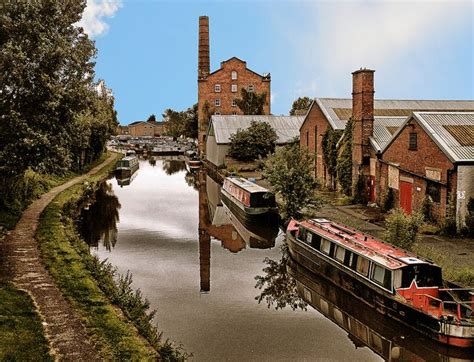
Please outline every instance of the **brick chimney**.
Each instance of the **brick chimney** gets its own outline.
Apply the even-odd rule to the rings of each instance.
[[[210,57],[209,34],[209,20],[208,16],[199,16],[199,34],[198,57],[198,79],[205,79],[209,75],[210,71]]]
[[[352,155],[353,169],[352,173],[353,187],[355,187],[360,176],[369,175],[370,167],[370,143],[369,138],[373,135],[374,113],[374,70],[366,69],[362,69],[353,72],[352,113],[353,124],[352,135]]]

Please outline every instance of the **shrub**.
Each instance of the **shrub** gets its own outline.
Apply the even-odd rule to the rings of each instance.
[[[422,213],[425,221],[428,222],[433,222],[434,220],[432,210],[433,206],[433,202],[430,196],[428,195],[426,195],[423,201],[422,208]]]
[[[341,186],[342,190],[346,195],[351,196],[352,194],[352,118],[346,124],[343,137],[337,158],[336,172],[337,176],[337,180]]]
[[[423,222],[423,214],[416,212],[411,215],[406,215],[401,209],[395,209],[386,219],[386,228],[385,239],[392,244],[399,247],[410,251],[418,238],[419,230]]]
[[[472,237],[474,237],[474,198],[470,197],[469,201],[467,205],[467,214],[465,219],[466,227],[466,232],[467,236]]]
[[[383,195],[382,200],[382,208],[384,212],[387,212],[394,208],[394,192],[392,188],[388,188],[388,191]]]
[[[455,195],[449,194],[448,198],[448,202],[446,210],[446,215],[442,228],[442,233],[446,235],[455,235],[457,234],[456,211],[456,202],[454,196]]]

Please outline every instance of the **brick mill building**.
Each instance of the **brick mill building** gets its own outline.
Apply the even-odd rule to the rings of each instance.
[[[266,96],[266,103],[264,107],[264,114],[270,114],[270,88],[271,78],[269,72],[261,75],[247,68],[246,62],[236,57],[234,57],[222,62],[220,68],[211,73],[210,68],[209,25],[209,18],[206,16],[200,16],[199,22],[198,76],[198,136],[199,148],[201,152],[205,152],[205,139],[209,120],[205,118],[212,114],[221,115],[241,115],[243,114],[237,106],[236,99],[240,98],[240,94],[242,87],[248,91],[260,93],[265,92]],[[209,110],[205,111],[206,106]]]
[[[394,195],[394,207],[400,207],[408,213],[420,209],[426,197],[430,197],[433,202],[433,216],[438,223],[444,219],[449,197],[453,198],[459,227],[463,222],[469,197],[474,197],[474,101],[390,100],[374,100],[374,70],[362,69],[353,73],[353,99],[341,99],[316,98],[309,110],[300,131],[300,145],[307,148],[316,155],[315,174],[326,186],[332,187],[333,183],[324,162],[322,140],[326,131],[330,129],[343,131],[349,118],[353,119],[352,138],[352,177],[354,189],[358,178],[362,179],[364,187],[363,193],[370,202],[377,202],[380,206],[389,191]]]

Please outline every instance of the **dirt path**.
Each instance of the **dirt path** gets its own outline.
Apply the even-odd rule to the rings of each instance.
[[[39,216],[48,204],[61,192],[69,187],[82,181],[113,161],[116,157],[112,154],[108,159],[88,172],[52,189],[30,205],[25,211],[16,226],[1,243],[2,257],[7,274],[18,288],[25,290],[31,295],[39,313],[42,317],[46,335],[51,347],[51,352],[55,359],[63,360],[86,361],[98,360],[97,354],[83,325],[70,304],[61,293],[43,264],[35,237]]]

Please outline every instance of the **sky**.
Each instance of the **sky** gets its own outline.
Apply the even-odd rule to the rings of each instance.
[[[300,96],[350,98],[352,89],[352,71],[365,67],[375,70],[375,97],[379,99],[474,99],[474,1],[371,1],[221,0],[215,1],[193,0],[87,0],[87,6],[80,24],[95,42],[98,52],[96,63],[96,79],[103,79],[113,92],[120,123],[125,124],[146,119],[153,113],[160,119],[165,109],[184,110],[197,102],[197,73],[198,19],[200,15],[209,15],[211,71],[218,69],[221,62],[235,56],[247,62],[247,67],[258,73],[271,72],[271,107],[273,115],[288,114],[293,101]]]

